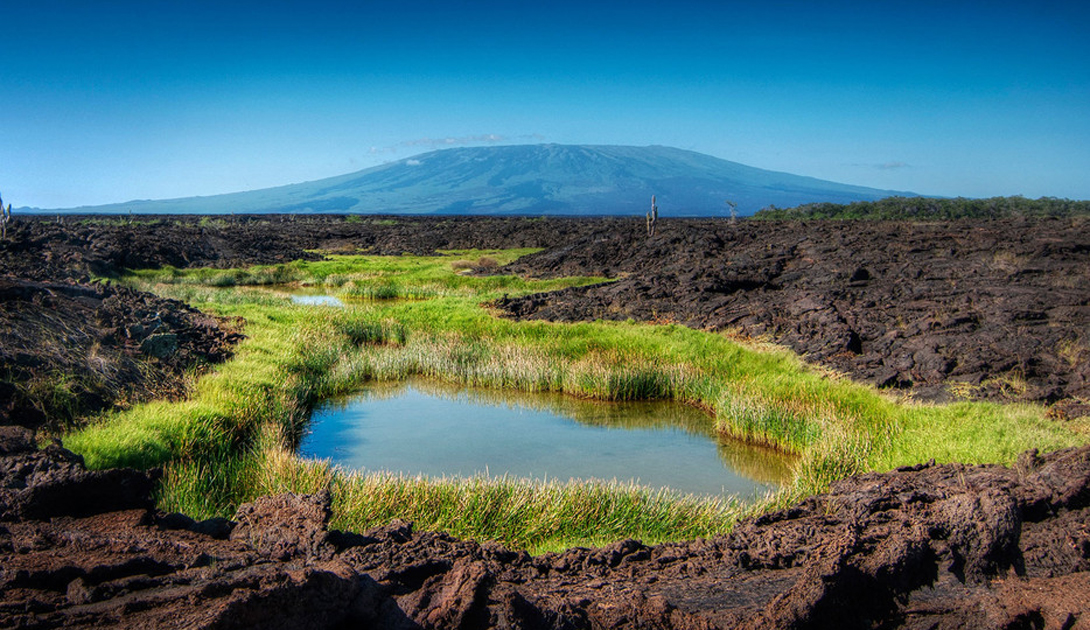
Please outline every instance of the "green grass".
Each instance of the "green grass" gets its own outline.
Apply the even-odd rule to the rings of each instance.
[[[650,543],[707,536],[726,530],[751,508],[729,498],[713,499],[689,496],[614,482],[546,482],[524,479],[475,477],[434,479],[381,473],[363,474],[342,471],[322,461],[301,461],[284,450],[268,450],[263,465],[249,469],[259,473],[253,480],[255,494],[276,494],[284,492],[314,492],[331,487],[334,498],[334,518],[331,526],[348,531],[363,531],[398,518],[414,522],[419,528],[445,531],[457,536],[480,540],[497,540],[535,553],[560,550],[577,545],[599,545],[632,536]]]
[[[940,462],[987,463],[991,462],[1010,463],[1025,449],[1035,447],[1045,451],[1087,442],[1087,419],[1067,423],[1047,418],[1039,406],[1025,404],[963,403],[909,409],[903,418],[899,435],[889,448],[876,455],[872,462],[880,470],[933,458]]]
[[[340,295],[365,299],[423,298],[447,296],[474,296],[486,292],[525,292],[532,286],[545,291],[571,282],[533,283],[514,276],[470,276],[454,272],[453,266],[465,261],[491,259],[501,265],[538,250],[528,248],[507,250],[446,250],[440,257],[340,255],[317,261],[297,261],[274,265],[260,265],[244,269],[177,269],[169,266],[161,269],[132,271],[131,279],[145,283],[223,287],[292,284],[303,286],[323,286]]]
[[[249,269],[135,272],[130,281],[218,314],[244,317],[246,336],[233,359],[197,381],[189,400],[176,403],[157,402],[114,413],[65,438],[65,444],[85,456],[90,466],[166,466],[160,506],[202,517],[231,514],[236,505],[268,492],[334,489],[335,526],[358,530],[398,517],[416,521],[416,526],[538,550],[599,543],[630,536],[653,542],[711,535],[728,530],[739,516],[786,505],[848,474],[927,461],[1010,462],[1025,448],[1051,449],[1087,442],[1086,424],[1049,421],[1038,407],[970,403],[942,406],[905,404],[805,365],[787,350],[677,326],[611,322],[568,324],[517,322],[495,317],[481,304],[505,294],[515,295],[601,280],[590,278],[543,281],[464,275],[456,271],[484,255],[506,263],[524,251],[451,252],[439,257],[336,256],[328,260]],[[666,399],[706,408],[717,432],[799,454],[793,478],[777,495],[747,506],[723,500],[677,496],[635,487],[580,483],[560,484],[508,479],[425,479],[356,475],[290,456],[312,404],[375,380],[400,380],[420,375],[473,386],[562,393],[579,398],[609,400]],[[350,301],[347,308],[295,306],[284,297],[254,289],[223,290],[224,277],[262,283],[268,278],[335,288],[394,285],[413,291],[428,290],[430,299]]]

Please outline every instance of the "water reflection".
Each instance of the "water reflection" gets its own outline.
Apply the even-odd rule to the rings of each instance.
[[[293,303],[303,305],[345,307],[344,301],[336,296],[329,294],[327,289],[320,287],[284,285],[274,285],[269,287],[269,290],[278,293],[287,295]]]
[[[790,459],[776,451],[718,438],[706,413],[684,405],[658,402],[608,403],[585,401],[562,395],[459,387],[429,380],[413,380],[408,382],[372,385],[356,395],[331,402],[314,411],[309,432],[299,449],[304,456],[329,458],[346,467],[371,471],[383,470],[433,476],[487,474],[565,480],[569,478],[635,480],[652,487],[666,487],[686,493],[750,495],[763,492],[790,478]]]

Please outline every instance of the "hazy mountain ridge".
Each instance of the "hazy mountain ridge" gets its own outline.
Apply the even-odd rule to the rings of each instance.
[[[727,199],[737,202],[739,214],[750,214],[769,205],[785,207],[818,202],[848,203],[914,193],[866,188],[760,169],[690,151],[660,146],[518,145],[439,150],[349,174],[308,182],[252,191],[210,196],[163,200],[147,200],[61,210],[70,212],[165,214],[290,213],[516,214],[596,215],[645,213],[653,193],[662,212],[676,216],[725,215]]]

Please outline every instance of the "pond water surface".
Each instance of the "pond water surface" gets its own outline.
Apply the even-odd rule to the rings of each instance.
[[[314,411],[309,429],[300,446],[301,456],[327,458],[342,466],[363,471],[387,471],[414,476],[508,476],[565,481],[571,478],[634,481],[646,486],[702,495],[736,494],[745,497],[771,489],[790,478],[791,459],[777,451],[717,438],[710,418],[700,410],[676,403],[606,403],[585,401],[562,395],[464,388],[423,380],[374,384],[352,396],[332,401]]]
[[[271,290],[288,295],[293,303],[305,305],[342,307],[346,305],[343,300],[333,295],[330,295],[328,289],[324,287],[304,287],[284,285],[275,285]]]

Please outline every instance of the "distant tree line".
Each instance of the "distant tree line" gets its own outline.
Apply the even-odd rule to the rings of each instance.
[[[783,209],[770,206],[758,211],[753,218],[769,220],[850,219],[875,220],[920,220],[985,219],[1023,217],[1057,217],[1090,216],[1090,201],[1079,201],[1049,197],[1043,197],[1035,200],[1019,196],[985,198],[987,199],[904,197],[896,196],[874,201],[855,202],[848,204],[824,203],[806,204],[791,208]]]

